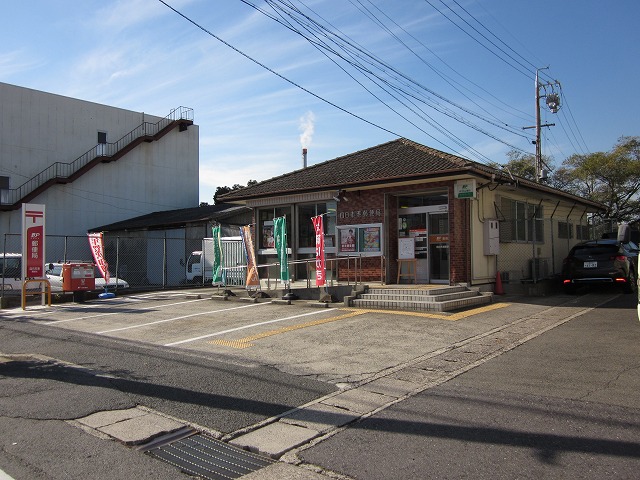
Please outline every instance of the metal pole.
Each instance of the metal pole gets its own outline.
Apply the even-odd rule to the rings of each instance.
[[[536,182],[540,183],[540,179],[542,174],[541,143],[541,121],[540,106],[539,102],[540,98],[539,70],[539,69],[536,72],[535,84],[536,120],[536,142],[535,165]]]

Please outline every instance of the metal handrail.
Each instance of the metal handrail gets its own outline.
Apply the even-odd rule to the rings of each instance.
[[[329,264],[333,262],[337,268],[340,261],[347,261],[347,270],[349,270],[352,261],[354,265],[353,283],[355,287],[362,282],[361,262],[362,256],[345,256],[343,257],[328,258],[324,261]],[[287,262],[289,266],[299,264],[306,264],[306,276],[307,288],[311,287],[311,281],[309,265],[316,262],[316,258],[309,258],[311,259],[293,260]],[[380,280],[381,284],[385,284],[384,275],[384,265],[385,259],[384,255],[373,256],[379,257],[381,264],[381,275]],[[279,262],[268,263],[256,265],[257,268],[266,267],[280,266]],[[240,265],[233,267],[223,267],[223,271],[239,269],[246,269],[248,265]],[[267,277],[262,279],[267,281],[267,289],[271,290],[271,280],[269,272],[269,268],[266,268]],[[347,274],[346,284],[351,286],[351,275]],[[275,287],[276,289],[279,282],[283,282],[279,279],[274,277]],[[329,280],[330,286],[334,286],[334,279]],[[333,268],[327,268],[326,270],[333,271]]]
[[[46,183],[54,179],[63,179],[68,178],[92,161],[98,157],[111,157],[131,143],[140,138],[147,136],[154,136],[172,123],[179,120],[186,120],[193,121],[193,109],[181,106],[171,110],[169,114],[156,123],[144,122],[126,134],[115,142],[96,145],[70,163],[56,162],[43,170],[16,188],[4,190],[0,203],[10,205],[16,204],[20,200]]]

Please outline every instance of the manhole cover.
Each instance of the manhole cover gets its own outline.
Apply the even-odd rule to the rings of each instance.
[[[218,480],[235,479],[274,463],[274,460],[243,450],[202,434],[197,434],[181,439],[153,448],[146,452],[179,468],[187,473],[199,476],[205,479]]]

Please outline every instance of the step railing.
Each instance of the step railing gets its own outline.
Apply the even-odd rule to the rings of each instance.
[[[61,180],[68,179],[98,157],[112,157],[137,140],[144,137],[153,137],[173,123],[182,120],[193,121],[193,109],[181,106],[174,109],[166,116],[156,123],[144,122],[126,134],[115,142],[96,145],[70,163],[56,162],[43,170],[16,188],[3,190],[0,199],[0,205],[15,205],[30,194],[52,180]]]

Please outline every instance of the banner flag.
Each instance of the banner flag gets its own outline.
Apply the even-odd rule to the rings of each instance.
[[[214,256],[213,261],[213,277],[212,284],[219,284],[223,283],[223,258],[221,241],[220,226],[213,226],[212,232],[213,240],[213,252]]]
[[[324,235],[323,222],[322,214],[311,219],[312,220],[315,232],[316,244],[316,287],[326,286],[325,255]]]
[[[273,218],[274,226],[275,245],[280,265],[280,279],[284,282],[288,282],[289,280],[288,258],[287,251],[287,239],[286,216]]]
[[[240,236],[242,237],[247,263],[247,268],[246,287],[255,286],[259,286],[260,284],[256,261],[253,241],[252,239],[250,226],[240,227]]]
[[[105,286],[109,283],[110,276],[107,263],[104,255],[103,234],[101,233],[88,233],[88,235],[91,251],[96,264],[101,274],[105,281]]]

